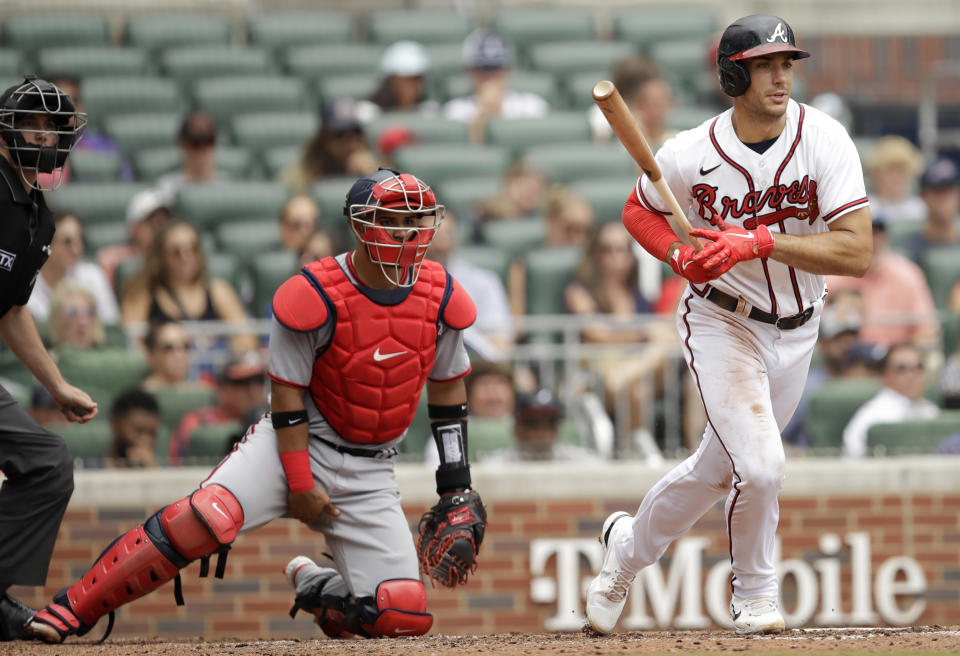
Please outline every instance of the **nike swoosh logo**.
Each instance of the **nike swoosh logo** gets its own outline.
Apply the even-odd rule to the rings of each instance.
[[[721,164],[718,164],[713,167],[709,169],[704,170],[702,167],[698,170],[701,176],[705,176],[712,172],[718,168],[719,168]]]
[[[407,353],[407,351],[403,351],[394,353],[381,354],[378,346],[373,355],[374,361],[381,362]]]
[[[734,611],[733,615],[733,619],[736,620],[739,618],[742,613],[742,611]]]
[[[302,423],[303,420],[299,418],[295,418],[293,419],[289,419],[288,421],[288,425],[291,426],[296,425],[300,423]]]
[[[212,507],[218,512],[226,518],[229,519],[228,515],[221,509],[218,507],[217,502],[212,502]]]

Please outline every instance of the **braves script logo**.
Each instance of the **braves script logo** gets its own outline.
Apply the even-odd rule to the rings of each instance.
[[[0,268],[4,269],[11,272],[17,255],[4,250],[0,250]]]
[[[768,43],[772,43],[774,41],[779,38],[783,43],[788,43],[788,40],[782,25],[783,24],[778,22],[777,26],[771,36],[766,40]]]
[[[740,199],[724,196],[719,199],[721,208],[719,219],[740,219],[745,216],[750,215],[743,222],[743,228],[754,229],[760,225],[773,225],[791,217],[808,221],[812,225],[819,215],[816,191],[817,183],[805,175],[802,180],[794,181],[788,185],[781,184],[750,192]],[[716,226],[720,222],[714,209],[717,200],[717,187],[701,183],[692,187],[692,194],[697,204],[698,215]],[[791,205],[782,207],[785,202]]]

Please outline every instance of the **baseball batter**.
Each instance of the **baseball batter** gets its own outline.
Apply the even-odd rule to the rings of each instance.
[[[355,182],[348,193],[344,211],[359,245],[354,251],[316,261],[280,286],[274,297],[269,363],[272,386],[271,411],[252,426],[236,449],[221,462],[194,493],[163,508],[109,545],[91,569],[75,584],[61,592],[28,624],[31,631],[51,643],[88,632],[100,617],[176,578],[175,594],[180,604],[179,570],[194,560],[225,551],[238,535],[284,515],[295,518],[324,534],[333,563],[324,568],[301,556],[292,560],[286,574],[296,590],[295,606],[313,613],[324,632],[333,637],[421,635],[432,627],[421,571],[449,587],[466,581],[483,537],[485,511],[471,483],[466,444],[466,393],[462,378],[471,370],[461,333],[476,319],[473,301],[439,264],[423,259],[444,214],[431,188],[413,175],[382,169]],[[419,559],[401,506],[391,461],[415,413],[424,385],[441,460],[435,479],[440,500],[420,521]]]
[[[858,153],[843,127],[825,114],[790,99],[795,61],[810,55],[797,47],[792,29],[782,18],[755,14],[735,21],[722,34],[717,56],[720,84],[733,101],[733,108],[666,142],[655,156],[664,177],[705,247],[699,252],[678,240],[663,218],[669,208],[647,177],[641,177],[624,207],[623,222],[640,244],[690,282],[677,311],[677,325],[687,363],[699,390],[708,422],[698,450],[666,475],[648,492],[634,516],[618,511],[606,519],[600,536],[606,552],[600,572],[587,589],[587,617],[598,632],[611,632],[623,610],[630,585],[637,571],[657,561],[669,545],[724,496],[733,575],[731,614],[739,633],[775,633],[784,628],[773,556],[785,457],[780,435],[800,399],[818,332],[819,317],[825,294],[824,274],[863,276],[872,257],[871,222]]]

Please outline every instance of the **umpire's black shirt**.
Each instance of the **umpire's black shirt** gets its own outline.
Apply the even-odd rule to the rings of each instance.
[[[6,158],[0,156],[0,317],[4,316],[14,305],[25,305],[29,299],[41,267],[50,254],[50,246],[55,230],[53,217],[41,192],[36,190],[27,193],[18,173]]]

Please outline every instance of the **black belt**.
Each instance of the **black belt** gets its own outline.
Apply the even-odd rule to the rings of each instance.
[[[322,438],[316,437],[322,443],[338,452],[354,456],[378,459],[387,459],[399,455],[398,449],[394,447],[383,449],[369,449],[348,447],[336,444]]]
[[[774,325],[783,330],[789,330],[797,328],[803,325],[813,317],[813,306],[809,307],[800,313],[788,316],[781,316],[764,311],[752,306],[747,314],[744,311],[746,304],[743,300],[728,294],[712,286],[704,297],[724,309],[761,322]]]

